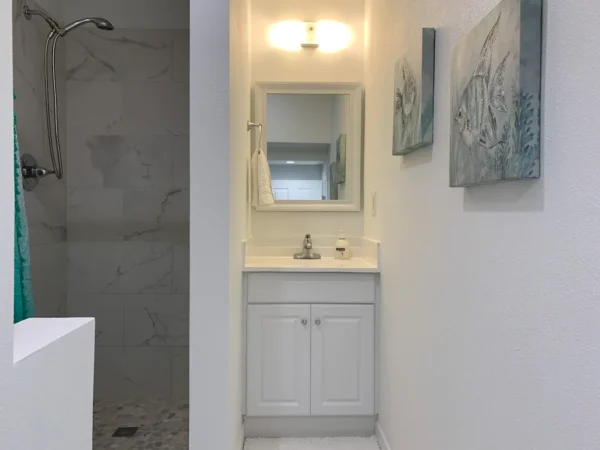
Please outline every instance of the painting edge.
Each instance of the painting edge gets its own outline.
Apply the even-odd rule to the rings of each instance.
[[[433,145],[434,141],[435,105],[435,73],[436,63],[435,65],[436,54],[435,50],[436,46],[436,37],[437,33],[436,28],[424,27],[421,33],[421,96],[420,101],[421,105],[419,134],[420,142],[397,151],[392,144],[392,156],[405,156],[427,146]],[[423,92],[424,88],[423,83],[423,76],[426,68],[432,75],[429,87],[431,92],[431,122],[427,129],[431,131],[426,135],[423,129],[423,119],[425,107]],[[431,64],[426,67],[427,58],[431,60]],[[431,56],[431,58],[424,57],[428,52]],[[399,57],[395,62],[395,64],[403,58]],[[396,133],[394,128],[393,133]]]

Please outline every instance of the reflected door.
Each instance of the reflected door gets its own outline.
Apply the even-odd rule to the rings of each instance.
[[[322,200],[323,183],[319,180],[273,180],[272,185],[276,200]]]

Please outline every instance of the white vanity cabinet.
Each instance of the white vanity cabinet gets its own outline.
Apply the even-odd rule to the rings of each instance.
[[[311,415],[374,415],[375,332],[374,325],[374,305],[311,305],[312,324],[311,331],[311,376],[310,380],[311,394]]]
[[[291,416],[298,415],[305,416],[310,414],[311,406],[310,376],[311,370],[310,360],[311,356],[310,341],[310,305],[250,305],[248,309],[247,324],[247,409],[248,415],[259,416]]]
[[[247,378],[246,389],[247,397],[246,412],[249,417],[308,416],[371,416],[375,414],[375,312],[376,276],[371,274],[293,273],[250,273],[247,279]]]

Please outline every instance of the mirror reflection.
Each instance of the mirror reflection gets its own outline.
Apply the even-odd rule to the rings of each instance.
[[[347,139],[350,110],[350,96],[335,94],[267,94],[267,156],[271,171],[273,191],[277,201],[336,200],[346,200],[346,183],[347,169],[346,165]]]

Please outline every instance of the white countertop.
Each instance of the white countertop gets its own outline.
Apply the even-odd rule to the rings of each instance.
[[[263,256],[259,257],[246,257],[244,272],[301,272],[368,273],[379,273],[379,268],[375,265],[362,258],[352,258],[349,260],[340,260],[325,257],[319,260],[296,260],[291,257],[274,257]]]

